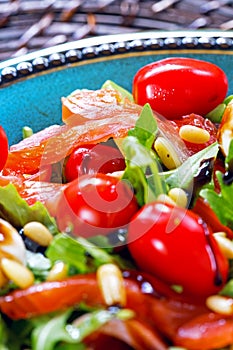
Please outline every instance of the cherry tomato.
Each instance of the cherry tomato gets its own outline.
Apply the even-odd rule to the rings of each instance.
[[[229,267],[228,262],[219,249],[210,229],[199,216],[188,210],[158,202],[154,202],[143,207],[130,222],[128,235],[129,245],[129,249],[138,266],[143,270],[157,276],[169,284],[174,285],[182,286],[184,295],[191,295],[202,298],[215,293],[222,288],[227,279]]]
[[[69,183],[59,201],[58,208],[57,219],[60,230],[67,230],[70,226],[73,227],[73,233],[79,235],[87,237],[100,234],[107,234],[112,231],[121,228],[127,224],[138,209],[137,201],[131,189],[126,182],[120,180],[112,176],[104,174],[96,174],[95,176],[91,175],[85,175]]]
[[[136,74],[133,81],[133,95],[136,103],[143,105],[149,102],[153,110],[159,113],[168,119],[176,119],[191,113],[195,113],[204,116],[225,99],[228,87],[228,83],[226,75],[221,68],[209,62],[190,58],[174,57],[164,59],[149,64],[141,68]]]
[[[184,142],[186,146],[190,152],[190,155],[196,153],[205,148],[211,144],[217,141],[217,129],[213,123],[208,119],[206,119],[203,117],[199,115],[193,113],[188,115],[183,116],[179,119],[172,121],[171,123],[176,126],[178,131],[184,125],[192,125],[208,131],[210,135],[210,137],[209,141],[204,143],[198,144],[185,141]]]
[[[8,155],[8,141],[7,136],[2,126],[0,126],[0,171],[2,170],[6,162]]]
[[[69,182],[77,178],[78,176],[86,174],[105,173],[111,173],[117,171],[123,170],[125,167],[125,161],[123,156],[119,150],[113,147],[107,145],[101,144],[93,145],[95,144],[86,144],[78,147],[71,153],[65,166],[65,179]]]

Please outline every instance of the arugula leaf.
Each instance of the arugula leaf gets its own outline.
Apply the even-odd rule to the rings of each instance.
[[[41,202],[37,202],[33,205],[29,206],[26,201],[21,198],[13,184],[10,184],[4,187],[0,187],[0,217],[11,223],[15,227],[19,228],[24,226],[28,222],[33,221],[37,221],[42,223],[49,229],[52,234],[58,233],[58,230],[55,219],[50,216],[45,206]]]
[[[131,101],[134,102],[134,100],[132,94],[128,91],[119,85],[114,82],[110,80],[107,80],[102,86],[102,88],[108,89],[112,89],[116,90],[120,92],[124,100],[124,98],[126,98]]]
[[[42,322],[33,329],[32,336],[32,350],[53,350],[56,343],[60,341],[65,341],[69,343],[77,343],[77,340],[72,337],[67,331],[65,327],[66,326],[66,322],[71,313],[71,310],[69,310],[52,318],[47,320],[47,323],[42,317]]]
[[[139,206],[143,206],[147,201],[147,199],[149,196],[147,191],[149,191],[146,177],[144,173],[140,167],[129,165],[131,166],[127,166],[125,170],[123,175],[122,180],[126,180],[130,182],[131,186],[134,188],[136,197],[138,202]]]
[[[146,148],[151,149],[152,146],[155,139],[155,137],[158,131],[157,121],[149,104],[147,104],[149,103],[145,104],[139,117],[136,122],[134,129],[130,130],[129,129],[128,135],[130,136],[134,136],[138,139],[140,143],[146,147]]]
[[[216,142],[209,146],[190,157],[180,166],[174,170],[163,173],[166,183],[171,187],[179,187],[189,191],[192,186],[194,176],[198,173],[200,166],[201,162],[207,159],[216,158],[218,151],[218,143]]]
[[[142,145],[136,137],[132,136],[127,136],[124,140],[122,144],[123,150],[126,157],[127,166],[122,178],[123,180],[127,180],[131,183],[135,190],[135,194],[140,205],[156,200],[157,196],[160,194],[166,193],[166,185],[164,180],[159,174],[159,169],[157,160],[155,155],[153,151],[149,149]],[[146,175],[149,170],[149,175],[148,180]],[[136,179],[136,173],[138,176]]]
[[[222,173],[218,171],[216,174],[217,180],[218,180],[221,192],[220,193],[216,193],[214,189],[214,186],[207,188],[203,188],[200,192],[200,196],[207,200],[210,206],[217,216],[222,224],[229,227],[233,230],[233,208],[232,204],[233,192],[233,183],[229,184],[225,184],[222,177]]]
[[[88,272],[89,268],[87,265],[87,259],[86,252],[83,246],[78,243],[75,239],[64,233],[61,233],[55,236],[53,240],[47,249],[45,255],[53,262],[57,262],[55,261],[61,260],[71,266],[74,266],[80,273],[84,273]]]
[[[106,310],[98,310],[84,315],[86,317],[79,321],[77,326],[74,324],[66,324],[67,320],[71,314],[72,310],[69,310],[52,318],[46,322],[44,322],[44,318],[35,328],[32,333],[32,350],[47,350],[60,349],[60,347],[55,347],[57,343],[62,342],[69,344],[76,344],[80,345],[84,338],[99,329],[103,325],[118,315]],[[78,347],[79,350],[83,347]]]

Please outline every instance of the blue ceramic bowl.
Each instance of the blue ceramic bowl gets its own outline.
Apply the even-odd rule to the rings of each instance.
[[[18,142],[22,136],[22,129],[26,124],[36,131],[55,123],[61,123],[61,97],[67,95],[75,89],[82,88],[97,89],[109,78],[130,91],[133,77],[139,68],[148,63],[170,56],[179,56],[203,59],[219,65],[227,74],[229,81],[229,94],[233,92],[233,71],[232,67],[233,49],[233,34],[229,32],[198,31],[182,32],[148,32],[92,38],[65,44],[26,55],[22,57],[0,63],[0,123],[6,130],[10,144]]]

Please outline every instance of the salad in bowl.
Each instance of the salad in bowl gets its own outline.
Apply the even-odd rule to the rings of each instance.
[[[232,213],[233,175],[232,163],[233,159],[232,127],[233,119],[233,99],[228,90],[228,78],[220,67],[207,61],[181,57],[173,57],[156,61],[140,68],[134,76],[131,92],[108,79],[98,90],[78,89],[62,97],[61,123],[36,132],[28,125],[24,127],[21,142],[9,146],[6,132],[0,127],[0,166],[0,349],[30,349],[34,350],[85,349],[159,350],[172,349],[209,350],[216,349],[233,349],[233,217]]]

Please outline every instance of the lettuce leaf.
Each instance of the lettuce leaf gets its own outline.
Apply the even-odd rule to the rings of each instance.
[[[52,234],[57,234],[58,230],[55,219],[50,216],[46,208],[41,202],[37,202],[33,205],[29,206],[26,201],[21,198],[13,184],[10,184],[4,187],[0,187],[0,218],[1,218],[11,223],[14,227],[19,228],[23,227],[27,222],[33,221],[37,221],[43,224],[49,229]]]
[[[47,249],[45,253],[46,257],[52,262],[57,262],[55,261],[61,260],[67,264],[72,268],[76,269],[73,273],[86,273],[96,271],[97,267],[103,264],[110,263],[114,263],[118,264],[122,269],[132,267],[128,261],[122,258],[116,254],[109,254],[106,249],[99,247],[95,244],[88,240],[82,237],[71,237],[64,233],[59,233],[53,240],[50,245]]]

